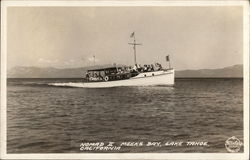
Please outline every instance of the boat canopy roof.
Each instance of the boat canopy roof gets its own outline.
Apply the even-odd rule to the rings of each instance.
[[[104,68],[92,69],[88,70],[88,72],[95,71],[101,71],[112,70],[116,70],[117,68],[121,68],[119,67],[106,67]]]

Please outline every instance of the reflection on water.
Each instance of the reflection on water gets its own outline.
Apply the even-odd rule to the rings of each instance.
[[[8,153],[61,153],[80,152],[79,147],[82,141],[95,142],[107,142],[111,141],[119,143],[126,141],[160,141],[164,142],[169,141],[209,141],[209,147],[127,147],[115,152],[228,152],[225,148],[225,142],[229,137],[236,136],[243,142],[243,88],[242,79],[177,79],[174,87],[159,86],[143,87],[121,87],[94,89],[48,86],[48,84],[55,82],[60,83],[79,82],[79,79],[9,79],[7,88],[8,92],[7,96],[7,114],[8,118],[7,123],[7,149]]]

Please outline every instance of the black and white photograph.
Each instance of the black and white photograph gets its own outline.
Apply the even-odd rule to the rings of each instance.
[[[159,1],[106,1],[1,1],[1,159],[138,159],[234,159],[247,160],[249,155],[249,28],[249,3],[245,1],[220,1],[216,2],[206,1],[165,2]]]

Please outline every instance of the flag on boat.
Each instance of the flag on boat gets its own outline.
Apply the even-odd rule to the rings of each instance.
[[[131,32],[130,38],[134,37],[134,33],[135,35],[134,31],[132,34]]]
[[[169,55],[166,56],[166,61],[169,61]]]

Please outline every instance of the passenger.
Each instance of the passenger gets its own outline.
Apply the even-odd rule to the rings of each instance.
[[[90,77],[89,75],[89,72],[86,72],[86,76],[85,77],[88,82]]]
[[[126,73],[127,71],[127,67],[125,65],[123,68],[123,72]]]
[[[96,72],[94,74],[95,79],[96,78],[98,77],[98,76]]]
[[[156,63],[156,65],[155,65],[157,69],[157,71],[163,70],[162,69],[162,67],[160,63]]]
[[[133,70],[131,66],[129,66],[128,69],[130,72]]]
[[[122,71],[120,67],[118,70],[118,74],[120,74]]]
[[[162,66],[163,65],[159,64],[159,70],[162,70]]]
[[[147,65],[147,71],[150,72],[151,70],[150,65]]]
[[[138,71],[141,72],[142,72],[142,68],[140,64],[138,66]]]
[[[157,72],[159,68],[158,63],[155,63],[155,69]]]
[[[155,65],[151,64],[151,71],[154,71],[154,66]]]
[[[94,79],[94,74],[95,73],[91,72],[89,74],[89,81],[93,81]]]
[[[135,64],[133,68],[134,71],[137,71],[137,64]]]
[[[125,68],[125,72],[128,73],[130,72],[129,66],[126,66]]]
[[[155,63],[155,67],[158,72],[159,69],[159,63]]]
[[[147,65],[144,65],[143,71],[146,72],[147,72]]]
[[[122,74],[124,73],[125,69],[123,66],[120,70]]]
[[[100,71],[98,77],[99,80],[103,80],[103,76],[102,78]]]

